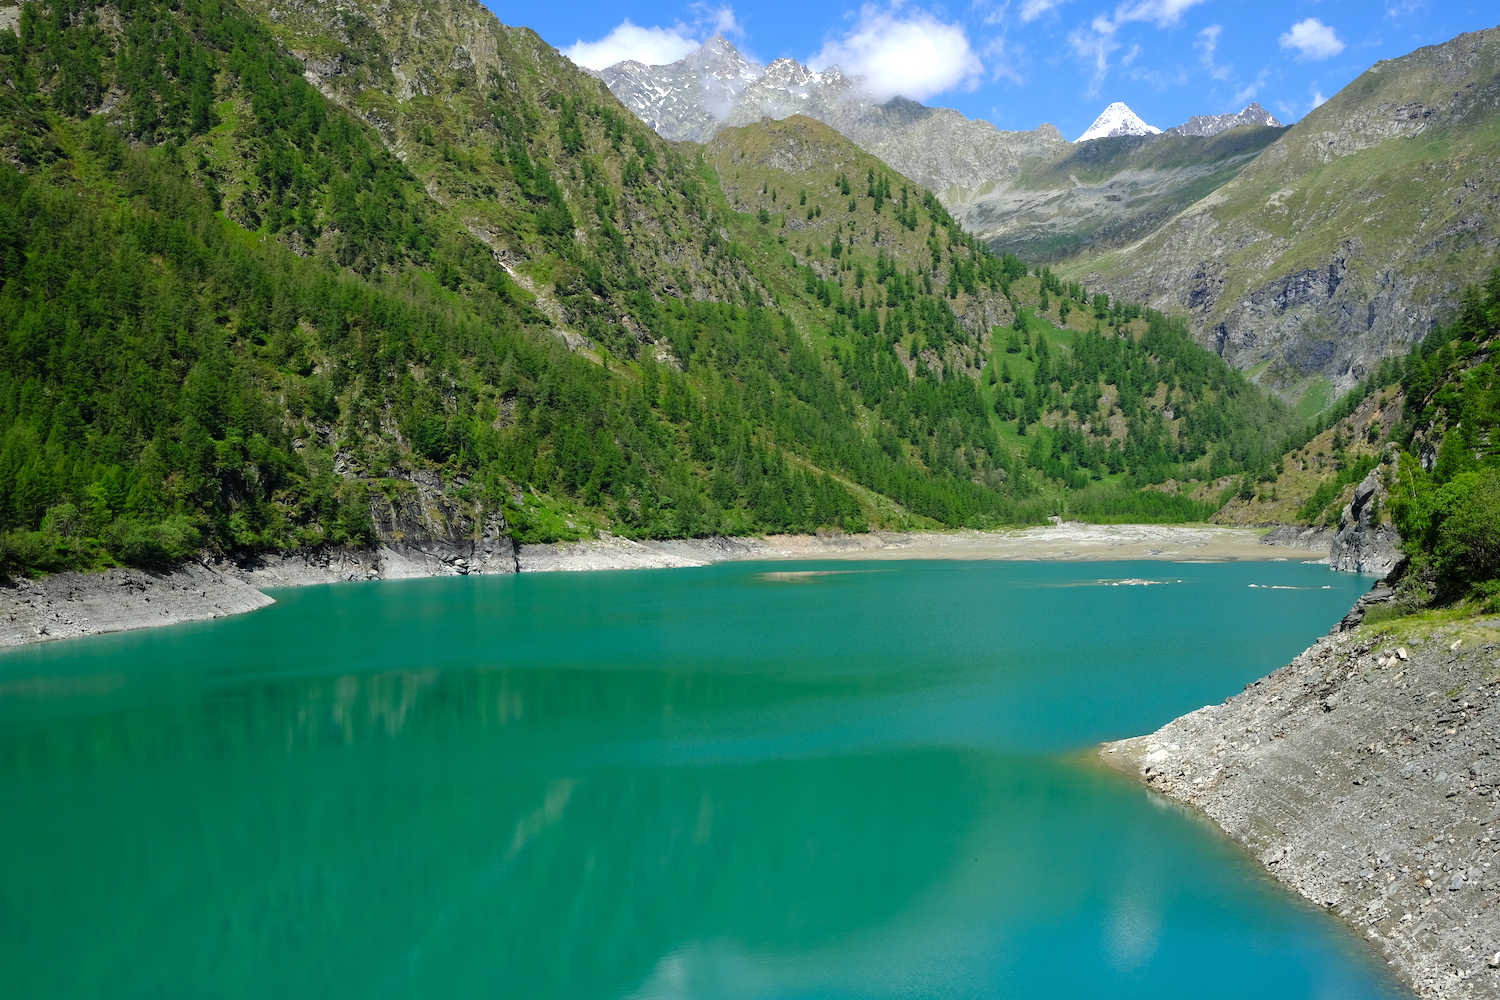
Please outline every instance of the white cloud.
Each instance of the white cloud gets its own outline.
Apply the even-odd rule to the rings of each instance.
[[[649,65],[664,65],[681,59],[700,45],[700,41],[690,36],[686,26],[679,24],[672,28],[639,27],[627,19],[601,39],[591,42],[579,41],[560,51],[576,64],[589,69],[600,70],[625,60],[633,60]]]
[[[1023,23],[1028,23],[1056,8],[1069,0],[1024,0],[1020,13],[1020,18]]]
[[[1074,52],[1082,59],[1093,64],[1093,73],[1086,95],[1092,98],[1097,95],[1110,67],[1109,55],[1121,46],[1114,38],[1117,24],[1103,15],[1095,17],[1089,28],[1076,30],[1070,33],[1069,42]]]
[[[1239,110],[1255,99],[1261,89],[1267,81],[1269,76],[1269,67],[1262,69],[1254,81],[1237,89],[1232,100],[1233,109]]]
[[[1112,17],[1101,14],[1095,17],[1088,28],[1076,29],[1069,34],[1069,44],[1079,58],[1092,64],[1093,72],[1086,96],[1096,96],[1109,71],[1111,54],[1122,46],[1114,37],[1120,27],[1129,22],[1149,22],[1163,29],[1178,26],[1185,11],[1206,0],[1137,0],[1120,4]],[[1127,66],[1145,51],[1136,43],[1120,62]],[[1209,58],[1216,46],[1218,36],[1216,32],[1209,41]]]
[[[988,40],[982,50],[982,54],[990,69],[991,80],[1007,79],[1018,85],[1024,84],[1024,79],[1019,68],[1023,61],[1024,50],[1021,46],[1013,46],[1005,35],[998,35]]]
[[[1222,25],[1213,25],[1200,31],[1193,45],[1200,51],[1200,61],[1211,77],[1217,80],[1227,80],[1234,68],[1229,65],[1219,65],[1214,61],[1218,42],[1223,30]]]
[[[1302,59],[1324,59],[1339,54],[1345,47],[1344,42],[1339,39],[1334,29],[1324,24],[1318,18],[1308,18],[1293,25],[1290,30],[1280,36],[1279,41],[1282,49],[1297,49]]]
[[[695,24],[698,28],[711,34],[741,37],[744,33],[744,27],[738,20],[732,6],[726,5],[715,8],[700,0],[689,7],[695,13]]]
[[[1327,99],[1321,92],[1320,90],[1315,89],[1311,102],[1311,108],[1315,109],[1325,103],[1326,103]]]
[[[1174,26],[1180,22],[1182,15],[1186,10],[1206,0],[1138,0],[1138,2],[1121,4],[1116,10],[1114,21],[1119,24],[1129,21],[1144,21],[1153,23],[1158,27],[1164,28]]]
[[[925,11],[917,10],[903,16],[868,5],[863,8],[854,30],[841,40],[827,42],[822,50],[808,60],[811,67],[818,71],[836,64],[847,73],[865,77],[865,88],[879,101],[900,95],[918,101],[959,86],[975,88],[985,67],[971,48],[962,24],[944,24]]]

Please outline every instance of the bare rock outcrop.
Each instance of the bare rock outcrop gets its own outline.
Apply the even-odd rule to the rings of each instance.
[[[1404,558],[1400,551],[1401,538],[1393,525],[1380,521],[1379,510],[1385,492],[1381,482],[1381,469],[1371,471],[1356,488],[1351,503],[1343,509],[1338,528],[1331,542],[1330,553],[1330,567],[1336,570],[1389,575]]]
[[[1312,551],[1326,554],[1330,551],[1337,529],[1296,524],[1278,525],[1261,537],[1261,544]]]

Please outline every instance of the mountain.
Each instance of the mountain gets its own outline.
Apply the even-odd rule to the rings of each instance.
[[[1067,142],[1056,128],[1046,124],[1033,131],[1004,131],[950,109],[932,108],[900,97],[880,104],[862,92],[858,81],[834,67],[816,73],[789,58],[762,67],[744,58],[729,41],[717,36],[680,61],[662,67],[623,62],[597,74],[636,115],[671,140],[706,141],[720,129],[801,114],[823,121],[940,197],[948,210],[996,253],[1013,253],[1048,262],[1093,245],[1111,246],[1134,239],[1228,180],[1277,135],[1267,127],[1242,130],[1221,143],[1201,135],[1151,138],[1155,130],[1141,122],[1137,134],[1094,140],[1085,145]],[[1143,142],[1164,142],[1160,150]]]
[[[1500,30],[1490,28],[1377,64],[1276,139],[1234,177],[1139,240],[1111,249],[1089,248],[1059,268],[1066,276],[1189,317],[1199,341],[1313,412],[1369,374],[1382,358],[1398,354],[1456,312],[1463,285],[1484,278],[1500,247]]]
[[[1182,125],[1165,130],[1172,134],[1210,137],[1243,125],[1248,125],[1281,128],[1281,122],[1268,112],[1257,102],[1252,102],[1237,114],[1194,116]]]
[[[1159,135],[1162,130],[1148,124],[1133,112],[1128,106],[1121,102],[1113,102],[1095,120],[1092,125],[1074,142],[1083,142],[1100,138],[1128,136]]]
[[[1155,478],[1247,469],[1287,429],[1288,412],[1188,340],[1181,325],[1084,292],[988,252],[921,185],[806,117],[721,132],[709,148],[669,144],[531,31],[506,27],[470,0],[313,3],[143,0],[126,11],[52,0],[6,8],[0,35],[0,469],[0,572],[174,562],[204,550],[240,558],[295,548],[326,562],[335,548],[380,544],[400,558],[455,572],[503,570],[510,544],[611,533],[642,537],[1035,521],[1056,509],[1119,519],[1203,517],[1201,503],[1133,488]],[[1135,338],[1103,343],[1089,364],[1071,356],[1073,332],[1098,325]],[[1023,343],[1009,373],[1028,382],[1007,396],[994,330]],[[1067,307],[1076,311],[1068,330],[1025,316]]]
[[[678,141],[706,142],[733,110],[742,92],[765,77],[765,68],[746,59],[723,36],[715,36],[678,62],[664,66],[650,66],[634,61],[621,62],[596,73],[619,99],[633,109],[647,109],[646,124],[663,137]]]

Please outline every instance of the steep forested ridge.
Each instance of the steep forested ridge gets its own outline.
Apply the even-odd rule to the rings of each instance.
[[[1487,611],[1500,610],[1500,446],[1500,379],[1493,354],[1500,341],[1500,273],[1497,269],[1483,287],[1471,287],[1464,292],[1462,308],[1452,323],[1431,332],[1406,360],[1402,387],[1407,400],[1406,422],[1397,435],[1403,446],[1391,500],[1393,520],[1403,536],[1411,561],[1399,590],[1406,606],[1415,608],[1429,601],[1450,602],[1472,597]]]
[[[1241,440],[1253,417],[1277,426],[1287,417],[1207,353],[1183,354],[1171,320],[1127,316],[1118,303],[1099,305],[1099,344],[1043,321],[1058,345],[1025,363],[1034,392],[1015,417],[998,381],[1005,355],[991,321],[1048,312],[1009,308],[1045,281],[978,248],[929,195],[885,169],[839,179],[838,212],[876,214],[905,236],[854,249],[813,229],[799,259],[757,205],[731,203],[701,149],[668,145],[531,33],[489,22],[469,55],[434,64],[391,58],[389,38],[357,7],[288,7],[327,18],[324,49],[296,58],[245,8],[215,0],[138,0],[111,6],[53,0],[21,5],[14,31],[0,29],[0,530],[7,567],[169,563],[203,547],[229,551],[372,542],[371,498],[410,491],[415,471],[434,472],[474,522],[502,513],[519,540],[573,537],[598,529],[652,537],[899,524],[1030,521],[1054,510],[1066,486],[1095,485],[1076,506],[1107,516],[1200,514],[1128,488],[1197,461],[1205,475],[1263,459]],[[1119,402],[1125,422],[1102,437],[1081,408],[1097,391]],[[338,78],[314,87],[315,65]]]

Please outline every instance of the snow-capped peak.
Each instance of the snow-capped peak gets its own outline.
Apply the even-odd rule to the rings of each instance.
[[[1133,112],[1128,106],[1121,102],[1114,102],[1108,106],[1094,122],[1092,126],[1075,141],[1079,142],[1106,137],[1133,135],[1153,135],[1162,133],[1160,129],[1148,124]]]

